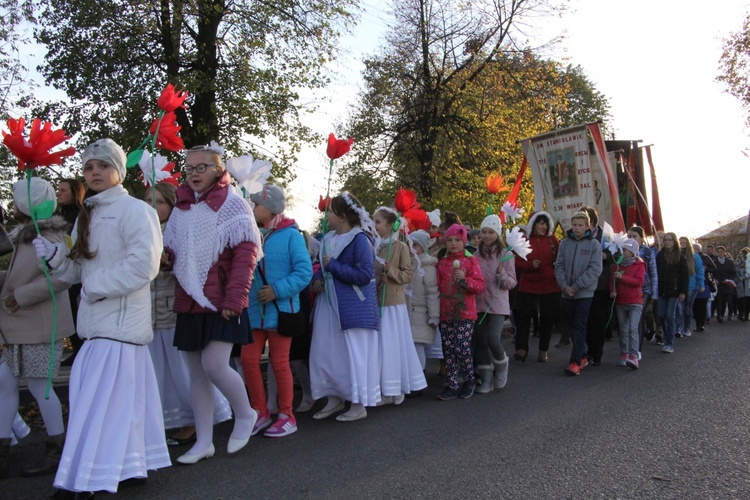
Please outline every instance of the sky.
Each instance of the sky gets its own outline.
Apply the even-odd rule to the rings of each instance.
[[[715,81],[723,38],[741,29],[742,21],[750,8],[750,1],[720,0],[709,6],[703,2],[668,0],[569,0],[567,12],[557,18],[536,20],[525,33],[531,46],[537,46],[557,36],[563,36],[562,41],[543,50],[543,55],[567,64],[580,65],[595,87],[610,100],[612,121],[608,125],[618,140],[642,140],[642,145],[651,145],[659,187],[665,229],[682,235],[696,237],[748,213],[750,202],[747,189],[750,178],[750,158],[742,154],[750,145],[749,130],[745,127],[741,104]],[[320,110],[306,118],[307,124],[324,137],[340,128],[361,87],[362,59],[378,50],[390,20],[385,1],[362,0],[364,10],[358,25],[342,41],[343,56],[329,66],[333,81],[323,94],[315,97],[321,100]],[[288,187],[289,202],[288,213],[296,218],[302,228],[313,229],[318,218],[317,197],[327,192],[328,162],[323,142],[318,147],[305,147],[298,163],[291,168],[298,176]],[[30,57],[29,67],[35,67],[44,51],[38,47]],[[519,167],[522,153],[519,145]]]
[[[665,230],[697,238],[724,223],[747,214],[750,209],[750,159],[742,153],[750,144],[750,140],[739,101],[725,92],[716,80],[723,38],[740,29],[750,5],[745,1],[721,0],[713,8],[703,2],[667,0],[570,0],[568,11],[561,18],[541,21],[528,33],[531,45],[558,35],[565,37],[560,43],[543,51],[547,57],[580,66],[598,90],[610,100],[612,121],[608,124],[618,140],[642,140],[642,145],[651,145],[659,187]],[[374,53],[386,28],[388,13],[374,0],[364,1],[366,10],[354,33],[343,40],[346,54],[334,67],[347,69],[338,73],[326,96],[328,100],[308,122],[319,132],[326,135],[346,119],[346,105],[353,103],[360,85],[363,56]],[[328,167],[324,144],[317,148],[306,149],[301,162],[295,167],[298,177],[288,188],[294,204],[289,209],[303,227],[313,227],[318,196],[325,193]]]

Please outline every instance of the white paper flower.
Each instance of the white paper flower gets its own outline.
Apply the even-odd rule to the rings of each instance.
[[[429,220],[430,218],[431,225],[438,226],[440,225],[441,220],[441,216],[440,209],[436,209],[431,212],[427,213]]]
[[[507,200],[501,208],[501,212],[505,214],[506,220],[511,219],[514,221],[518,219],[523,213],[525,209],[522,207],[515,206],[509,202]]]
[[[606,242],[605,246],[608,251],[613,255],[623,250],[623,243],[628,239],[626,233],[618,233],[612,234]]]
[[[157,153],[153,158],[153,162],[150,152],[144,149],[138,164],[143,174],[143,179],[144,185],[148,187],[151,185],[153,172],[155,172],[155,182],[157,183],[172,176],[171,168],[168,168],[169,162],[167,158]]]
[[[506,235],[506,243],[511,251],[523,259],[526,260],[527,255],[532,251],[530,243],[520,230],[520,228],[516,226],[511,230],[506,230],[505,237]]]
[[[232,158],[227,161],[227,168],[232,176],[236,179],[240,187],[244,188],[245,196],[248,197],[253,194],[261,191],[267,179],[270,175],[272,164],[268,161],[255,159],[250,155],[246,155],[236,158]]]

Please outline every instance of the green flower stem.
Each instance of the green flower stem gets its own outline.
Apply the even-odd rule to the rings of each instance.
[[[56,336],[57,318],[58,312],[56,296],[52,285],[48,270],[46,259],[42,258],[42,269],[44,273],[46,281],[52,300],[53,305],[51,338],[50,357],[48,372],[48,379],[45,391],[45,399],[49,400],[49,395],[52,385],[52,381],[55,364],[55,350]],[[34,227],[37,235],[42,236],[36,219],[36,212],[32,209],[31,192],[31,187],[32,169],[26,169],[27,187],[27,198]]]

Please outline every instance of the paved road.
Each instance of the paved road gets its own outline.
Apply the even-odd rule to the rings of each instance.
[[[750,392],[748,387],[750,324],[734,322],[721,325],[711,324],[705,332],[677,341],[674,355],[661,354],[657,345],[647,345],[640,371],[617,367],[617,341],[607,343],[603,366],[586,368],[579,378],[562,374],[568,353],[554,348],[548,364],[511,362],[509,384],[502,392],[442,403],[434,399],[440,388],[440,378],[430,375],[428,395],[407,400],[402,406],[371,409],[368,419],[358,422],[312,421],[311,414],[299,415],[299,432],[282,439],[253,438],[247,448],[231,458],[224,452],[231,424],[218,425],[215,439],[217,456],[193,466],[175,466],[151,473],[146,484],[122,490],[118,497],[159,499],[298,498],[713,498],[750,499]],[[51,493],[51,478],[25,479],[15,477],[0,482],[0,498],[42,498]],[[173,450],[173,461],[181,450]]]

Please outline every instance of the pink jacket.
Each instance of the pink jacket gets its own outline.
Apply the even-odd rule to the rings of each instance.
[[[509,290],[516,286],[517,282],[515,268],[515,260],[513,256],[501,263],[501,259],[508,254],[508,250],[504,250],[499,257],[496,253],[484,257],[479,249],[474,255],[478,258],[486,285],[484,292],[477,296],[477,306],[480,314],[488,313],[489,314],[510,315]]]
[[[254,270],[257,262],[258,248],[253,242],[243,242],[233,248],[225,248],[214,265],[209,270],[204,287],[204,294],[220,313],[224,309],[228,309],[238,314],[248,307],[249,302],[248,295]],[[201,195],[199,201],[205,201],[215,211],[219,210],[227,197],[230,181],[229,172],[225,173],[213,187]],[[199,305],[180,285],[178,280],[173,310],[177,313],[211,313],[215,312]],[[196,201],[194,192],[187,183],[183,183],[177,190],[177,199],[175,210],[188,210]]]
[[[477,258],[473,256],[466,256],[463,252],[459,254],[449,254],[438,262],[437,268],[438,286],[440,294],[440,319],[444,321],[452,321],[464,319],[477,320],[476,295],[485,292],[485,281]],[[456,259],[460,262],[460,267],[465,273],[465,280],[459,282],[453,279],[453,263]]]

